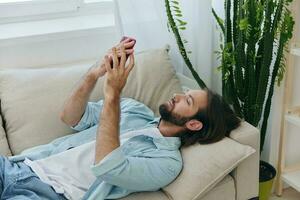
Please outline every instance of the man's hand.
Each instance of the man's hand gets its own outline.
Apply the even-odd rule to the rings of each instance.
[[[120,58],[122,54],[121,50],[121,46],[123,45],[125,49],[125,53],[128,55],[133,54],[134,50],[133,51],[133,47],[135,43],[131,38],[127,38],[119,43],[117,46],[115,46],[118,58]],[[105,58],[103,58],[103,59],[100,63],[99,61],[93,66],[91,68],[89,72],[90,75],[97,80],[99,78],[105,75],[106,71],[105,62]],[[108,49],[107,55],[109,59],[110,63],[112,63],[113,57],[113,52],[111,48],[109,51]]]
[[[121,56],[121,46],[124,45],[126,54],[128,55],[133,53],[134,52],[133,48],[135,44],[136,41],[134,39],[130,38],[126,38],[125,40],[120,41],[120,43],[119,44],[115,46],[117,53],[119,59]],[[107,53],[111,62],[110,63],[112,64],[113,53],[112,49],[109,49]]]
[[[105,98],[103,107],[100,120],[101,120],[97,133],[95,152],[95,164],[99,163],[104,157],[114,150],[120,146],[119,134],[120,112],[120,94],[126,83],[129,73],[133,69],[134,65],[134,57],[132,53],[130,56],[130,61],[127,67],[125,67],[126,61],[126,56],[125,49],[124,45],[121,45],[121,58],[119,63],[115,46],[112,50],[113,58],[113,67],[111,67],[110,61],[108,55],[105,58],[105,66],[107,72],[104,87],[104,92]]]
[[[129,74],[132,69],[133,69],[134,65],[134,57],[133,53],[129,55],[130,60],[128,65],[129,66],[125,67],[126,61],[126,56],[125,47],[122,43],[121,46],[121,56],[120,63],[117,55],[117,51],[116,47],[112,47],[113,62],[113,66],[111,66],[109,57],[107,54],[104,59],[105,61],[105,66],[107,73],[107,74],[104,86],[104,94],[106,98],[108,98],[120,95],[126,83]]]

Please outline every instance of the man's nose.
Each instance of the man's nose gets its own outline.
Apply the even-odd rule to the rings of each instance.
[[[173,93],[173,98],[175,102],[178,102],[182,97],[182,95],[180,94],[175,93],[174,95]]]

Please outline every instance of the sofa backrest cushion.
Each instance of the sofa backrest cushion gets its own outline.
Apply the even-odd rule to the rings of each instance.
[[[60,120],[58,114],[62,111],[64,102],[78,83],[81,78],[87,71],[90,66],[78,66],[80,67],[58,68],[24,69],[13,69],[0,71],[0,95],[2,110],[2,115],[6,121],[6,131],[10,146],[13,154],[18,154],[24,149],[38,145],[47,143],[56,138],[74,132]],[[123,97],[130,97],[142,102],[148,106],[158,114],[158,108],[160,104],[171,98],[174,93],[181,92],[181,86],[174,69],[171,64],[167,48],[144,51],[135,54],[135,66],[129,77],[122,94]],[[103,97],[103,88],[104,78],[100,78],[91,96],[91,101],[96,101]]]
[[[11,153],[7,140],[5,131],[3,127],[3,123],[2,118],[0,113],[0,155],[9,156],[11,155]]]

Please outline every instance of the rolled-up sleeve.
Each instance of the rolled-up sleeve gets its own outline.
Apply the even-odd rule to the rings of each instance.
[[[82,131],[91,127],[99,123],[101,112],[103,107],[104,101],[103,99],[96,102],[88,102],[83,115],[82,116],[80,120],[75,126],[71,126],[72,129],[78,131]],[[129,109],[133,107],[130,103],[132,102],[136,102],[132,99],[128,98],[121,98],[121,103],[120,101],[121,109],[121,114]]]
[[[82,131],[95,125],[99,123],[100,113],[102,109],[103,105],[103,100],[99,100],[98,102],[88,102],[83,115],[80,120],[75,126],[71,126],[72,129],[78,131]]]
[[[97,164],[92,166],[91,169],[94,175],[99,178],[108,183],[114,185],[130,190],[137,191],[155,191],[167,185],[175,179],[180,172],[182,168],[182,164],[181,160],[177,160],[169,157],[152,158],[146,157],[136,157],[126,156],[122,151],[121,146],[113,151]]]

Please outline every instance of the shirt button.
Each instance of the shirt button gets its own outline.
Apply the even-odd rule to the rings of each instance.
[[[170,167],[168,168],[171,172],[172,173],[175,175],[175,171],[174,168]]]

